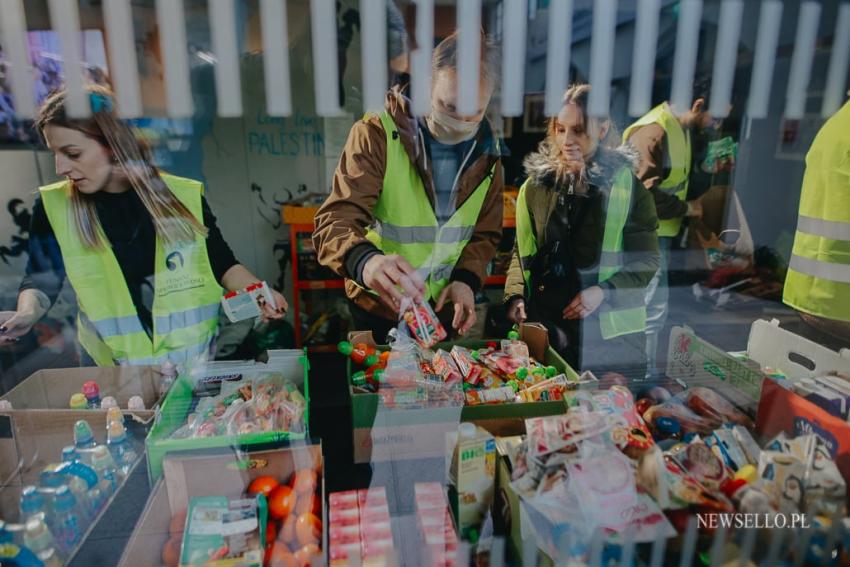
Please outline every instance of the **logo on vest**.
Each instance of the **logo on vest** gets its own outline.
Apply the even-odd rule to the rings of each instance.
[[[179,268],[182,268],[184,265],[184,258],[182,254],[178,251],[174,251],[167,256],[165,261],[167,269],[170,271],[175,271]]]

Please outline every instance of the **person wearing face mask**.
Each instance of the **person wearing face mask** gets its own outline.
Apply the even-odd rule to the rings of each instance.
[[[463,336],[475,322],[474,293],[481,288],[501,237],[503,182],[499,143],[484,116],[496,81],[494,48],[482,37],[478,110],[472,117],[458,113],[457,88],[457,31],[433,49],[431,112],[421,119],[412,115],[411,104],[402,87],[395,87],[387,94],[384,112],[368,115],[353,126],[334,176],[332,192],[316,214],[313,238],[319,262],[346,278],[345,286],[356,328],[371,331],[380,342],[396,324],[403,295],[433,302],[442,322]]]
[[[577,370],[613,371],[641,380],[645,372],[645,289],[658,268],[657,220],[651,194],[635,176],[637,156],[632,148],[621,145],[610,121],[587,116],[589,85],[574,85],[565,92],[561,112],[548,123],[547,136],[536,151],[523,161],[528,178],[520,189],[517,202],[517,240],[505,287],[505,306],[508,320],[516,324],[528,320],[541,322],[548,328],[551,345]]]
[[[66,277],[76,294],[79,307],[77,330],[81,346],[97,366],[158,364],[167,361],[177,364],[206,356],[217,331],[222,290],[238,290],[258,280],[238,262],[224,240],[204,197],[200,182],[167,174],[153,165],[149,148],[114,112],[114,97],[107,88],[92,85],[86,89],[92,113],[86,118],[71,118],[65,113],[66,93],[62,90],[46,98],[35,123],[54,156],[56,173],[66,179],[41,188],[33,212],[26,275],[20,287],[16,312],[0,312],[0,344],[18,340],[50,309]],[[266,306],[263,318],[282,318],[288,306],[282,295],[273,290],[276,307]]]
[[[623,141],[632,145],[638,151],[640,158],[636,175],[652,194],[659,221],[658,231],[661,267],[647,288],[647,379],[655,376],[659,334],[665,325],[668,309],[668,286],[667,277],[670,254],[675,237],[679,234],[685,218],[701,218],[702,206],[698,199],[688,200],[689,187],[693,195],[695,187],[707,188],[712,174],[731,170],[733,159],[717,160],[710,172],[700,166],[709,142],[716,136],[717,122],[708,111],[709,84],[705,78],[695,80],[693,105],[684,112],[677,113],[667,101],[658,105],[627,128],[623,135]]]

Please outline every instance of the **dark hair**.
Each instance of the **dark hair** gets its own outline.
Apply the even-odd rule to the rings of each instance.
[[[207,229],[171,191],[161,177],[153,162],[149,145],[134,133],[127,123],[120,119],[115,112],[114,96],[108,88],[98,85],[87,85],[86,91],[91,108],[91,115],[86,118],[72,118],[68,116],[65,106],[67,94],[64,89],[55,92],[46,99],[40,108],[34,124],[43,137],[45,127],[51,125],[77,130],[109,150],[114,161],[121,167],[129,182],[150,214],[158,235],[170,242],[192,240],[195,234],[207,235]],[[73,213],[80,237],[88,247],[102,246],[100,224],[93,200],[89,196],[73,189],[70,195]]]
[[[437,45],[434,49],[432,56],[432,72],[447,69],[456,70],[458,63],[458,45],[459,31],[456,30]],[[495,45],[482,30],[480,36],[481,46],[480,50],[481,64],[480,72],[493,88],[497,85],[499,74],[499,54]]]
[[[607,122],[608,128],[604,138],[599,141],[599,145],[605,147],[616,147],[620,144],[619,134],[613,124],[609,119],[599,119],[589,118],[587,111],[589,94],[591,89],[590,84],[577,83],[572,85],[565,91],[562,101],[563,105],[573,104],[577,106],[581,112],[582,116],[582,122],[588,134],[592,136],[598,133],[593,125],[600,127]],[[557,116],[549,118],[547,125],[547,136],[551,136],[555,134],[557,123]]]

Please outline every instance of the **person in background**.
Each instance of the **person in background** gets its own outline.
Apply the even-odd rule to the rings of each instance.
[[[546,139],[523,162],[528,177],[518,194],[516,219],[517,240],[505,287],[505,309],[510,322],[540,321],[548,328],[551,344],[576,370],[615,371],[634,379],[642,379],[645,373],[645,289],[660,265],[656,232],[657,220],[651,194],[635,177],[637,154],[627,146],[622,147],[610,121],[587,116],[589,85],[579,85],[567,89],[559,115],[549,121]]]
[[[703,171],[698,163],[719,125],[708,111],[708,85],[706,79],[698,79],[695,86],[695,96],[692,106],[683,112],[678,112],[667,102],[663,102],[624,130],[623,140],[633,146],[640,156],[637,176],[652,195],[659,222],[658,233],[661,258],[659,269],[647,288],[646,300],[647,306],[646,344],[647,378],[655,377],[659,335],[665,324],[668,312],[668,273],[671,249],[685,218],[701,218],[702,206],[698,199],[688,200],[689,186],[714,173],[731,169],[732,160],[722,160],[713,165],[713,171]]]
[[[106,87],[88,86],[87,92],[92,114],[87,118],[71,118],[65,113],[66,93],[62,90],[46,98],[35,123],[54,156],[57,174],[66,179],[41,188],[33,211],[28,266],[18,294],[17,311],[0,313],[0,343],[12,342],[28,332],[53,304],[66,277],[75,291],[79,305],[78,336],[82,347],[97,365],[179,363],[206,356],[217,331],[222,290],[238,290],[258,280],[236,260],[204,198],[202,183],[162,173],[152,164],[149,148],[114,111],[114,97]],[[274,290],[276,309],[266,305],[265,318],[282,318],[288,306],[283,296]]]
[[[797,228],[783,292],[783,302],[797,310],[803,320],[810,328],[802,333],[820,343],[835,349],[850,347],[850,100],[822,126],[806,155],[806,167],[801,193]]]
[[[356,329],[371,330],[380,342],[396,324],[403,295],[435,302],[439,318],[463,336],[475,322],[474,293],[482,287],[488,264],[494,255],[501,237],[503,183],[499,144],[484,116],[496,81],[493,48],[482,38],[478,110],[468,117],[458,112],[457,87],[457,32],[444,39],[433,51],[431,109],[427,116],[419,118],[412,115],[411,104],[401,87],[395,87],[387,94],[384,112],[367,116],[353,125],[334,176],[332,192],[316,214],[313,239],[320,263],[346,278],[345,287]]]

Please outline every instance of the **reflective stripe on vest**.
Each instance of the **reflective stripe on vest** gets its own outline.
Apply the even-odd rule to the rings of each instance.
[[[397,254],[403,257],[413,266],[426,282],[426,298],[436,298],[448,282],[455,265],[464,248],[471,238],[487,193],[496,165],[466,200],[443,225],[439,225],[425,188],[417,170],[398,136],[396,125],[388,113],[382,112],[380,117],[387,139],[386,164],[381,193],[374,209],[375,225],[367,231],[366,238],[386,254]]]
[[[625,130],[622,141],[626,142],[635,129],[652,124],[657,124],[664,130],[669,154],[670,166],[670,171],[667,177],[658,185],[657,189],[674,195],[684,202],[687,198],[688,182],[690,174],[692,157],[691,152],[690,135],[683,128],[666,101],[651,110]],[[659,220],[658,236],[675,236],[681,228],[682,218]]]
[[[61,250],[68,278],[76,293],[79,305],[78,334],[81,344],[98,365],[158,363],[167,360],[185,362],[190,355],[202,354],[207,351],[218,327],[219,305],[222,290],[216,281],[209,263],[205,238],[199,235],[188,243],[168,244],[156,239],[152,338],[147,335],[139,319],[121,270],[110,247],[90,248],[83,244],[72,219],[70,199],[71,184],[60,182],[40,189],[45,209]],[[202,185],[195,181],[162,174],[162,178],[174,194],[196,218],[202,219]],[[101,231],[102,242],[109,241]]]
[[[622,266],[623,246],[623,230],[627,221],[632,199],[633,183],[633,175],[630,169],[624,168],[618,172],[608,195],[602,248],[598,270],[598,282],[604,282],[618,272]],[[646,325],[646,310],[643,300],[643,293],[634,293],[634,290],[612,290],[612,295],[623,297],[633,295],[632,300],[620,301],[605,301],[598,311],[601,333],[604,339],[611,339],[623,335],[644,332]],[[532,293],[530,268],[532,260],[538,249],[536,234],[526,200],[529,183],[527,179],[518,192],[516,216],[517,246],[527,293]]]
[[[831,319],[850,322],[850,102],[846,102],[842,108],[825,123],[815,138],[806,157],[806,168],[802,186],[797,227],[783,293],[783,301],[799,311]]]

